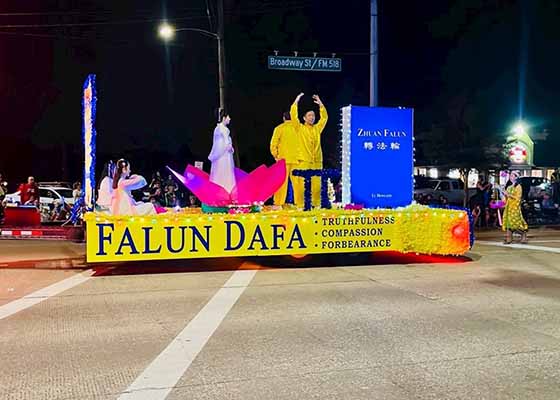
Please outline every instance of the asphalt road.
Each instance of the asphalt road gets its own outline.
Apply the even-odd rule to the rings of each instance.
[[[250,260],[210,260],[106,266],[94,272],[78,270],[0,268],[0,399],[432,399],[560,399],[560,231],[532,231],[530,246],[502,247],[498,233],[483,233],[466,259],[378,254],[359,259],[326,257],[310,264],[305,260],[296,264],[280,259]],[[27,246],[25,242],[0,241],[0,251],[5,254]],[[42,260],[56,244],[31,244],[41,249]],[[78,245],[62,249],[73,258],[81,253]]]

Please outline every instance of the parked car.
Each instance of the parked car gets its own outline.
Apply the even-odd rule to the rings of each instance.
[[[67,219],[74,203],[73,193],[71,188],[53,186],[55,187],[43,186],[39,185],[39,191],[40,201],[39,208],[42,223],[63,222]],[[17,192],[6,196],[5,201],[8,207],[19,204],[21,199],[19,194]]]
[[[445,178],[443,179],[434,179],[423,183],[421,188],[418,184],[414,192],[416,196],[423,195],[421,196],[431,195],[434,199],[438,199],[441,195],[445,196],[450,204],[455,204],[462,205],[464,197],[464,183],[458,179]],[[470,198],[476,191],[475,189],[468,189],[468,197]]]
[[[414,188],[417,189],[421,189],[431,187],[431,183],[432,183],[434,179],[430,178],[420,175],[415,175],[414,178]]]
[[[542,190],[551,194],[551,185],[549,181],[544,178],[532,177],[522,177],[518,179],[518,181],[522,188],[523,198],[525,201],[538,199]]]
[[[58,181],[55,181],[51,182],[38,182],[38,185],[41,187],[48,187],[67,188],[72,188],[72,184],[70,182]]]
[[[56,201],[60,201],[64,200],[67,204],[74,205],[74,200],[72,192],[72,189],[65,187],[57,187],[43,186],[39,185],[40,207],[49,206],[47,207],[53,206]],[[19,204],[21,199],[19,194],[17,192],[15,193],[6,195],[5,201],[8,203]]]

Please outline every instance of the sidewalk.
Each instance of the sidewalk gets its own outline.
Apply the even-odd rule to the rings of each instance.
[[[560,240],[560,230],[558,226],[545,226],[539,227],[530,228],[528,232],[528,238],[530,242],[534,241],[551,240],[556,241]],[[481,229],[475,229],[475,244],[477,240],[495,240],[502,241],[504,237],[504,232],[499,228],[485,228]]]
[[[74,243],[67,241],[45,241],[23,240],[2,240],[0,243],[0,268],[22,268],[26,267],[45,268],[63,268],[85,266],[85,255],[86,249],[85,244]]]

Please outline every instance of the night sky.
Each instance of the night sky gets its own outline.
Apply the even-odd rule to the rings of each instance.
[[[0,9],[0,170],[12,185],[33,173],[38,180],[79,179],[81,172],[81,86],[88,73],[98,74],[98,163],[122,156],[129,158],[135,170],[149,177],[152,172],[169,164],[181,170],[190,161],[205,160],[210,149],[215,110],[218,104],[216,41],[192,32],[178,32],[174,42],[166,47],[156,36],[158,21],[165,16],[177,27],[215,28],[215,18],[208,20],[205,0],[155,2],[151,1],[51,1],[28,0],[4,2]],[[379,105],[415,107],[416,135],[420,140],[433,124],[448,117],[447,106],[459,93],[468,96],[473,108],[473,125],[489,136],[502,136],[521,113],[533,126],[534,132],[549,131],[548,142],[536,144],[537,162],[559,165],[560,107],[559,59],[558,52],[560,8],[555,0],[515,1],[501,0],[411,1],[379,0]],[[273,129],[298,93],[320,94],[331,116],[323,137],[326,166],[337,167],[339,108],[348,104],[367,105],[369,85],[369,1],[271,0],[226,0],[227,103],[243,169],[249,170],[264,162],[271,163],[268,146]],[[315,51],[324,57],[334,53],[343,60],[342,73],[268,71],[265,58],[278,49],[281,55],[311,55]],[[304,99],[304,105],[312,106],[310,96]],[[211,12],[215,13],[215,2],[209,0]]]

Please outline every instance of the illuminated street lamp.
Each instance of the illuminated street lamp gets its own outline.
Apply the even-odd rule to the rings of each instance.
[[[164,22],[159,26],[158,30],[158,34],[162,40],[166,41],[170,41],[174,36],[176,31],[174,27],[166,22]]]
[[[218,65],[218,78],[219,100],[219,106],[221,110],[226,110],[226,90],[225,67],[226,69],[225,60],[224,29],[224,9],[223,0],[217,0],[217,25],[216,32],[212,32],[207,30],[196,28],[176,28],[167,22],[162,22],[158,28],[158,35],[163,41],[168,42],[174,38],[176,32],[185,31],[198,32],[198,33],[216,40],[217,45]],[[239,164],[239,152],[235,152],[235,159],[238,166]],[[236,136],[233,137],[235,147],[237,147],[237,143]]]
[[[218,78],[219,98],[220,108],[225,110],[225,99],[226,95],[225,78],[225,54],[222,22],[219,18],[219,28],[217,33],[202,29],[194,28],[176,28],[172,25],[166,22],[161,23],[158,28],[158,35],[163,41],[168,42],[174,38],[176,32],[187,31],[196,32],[213,39],[217,41],[218,63]]]
[[[526,123],[524,121],[520,120],[513,125],[512,131],[516,136],[520,136],[528,133],[528,127]]]

